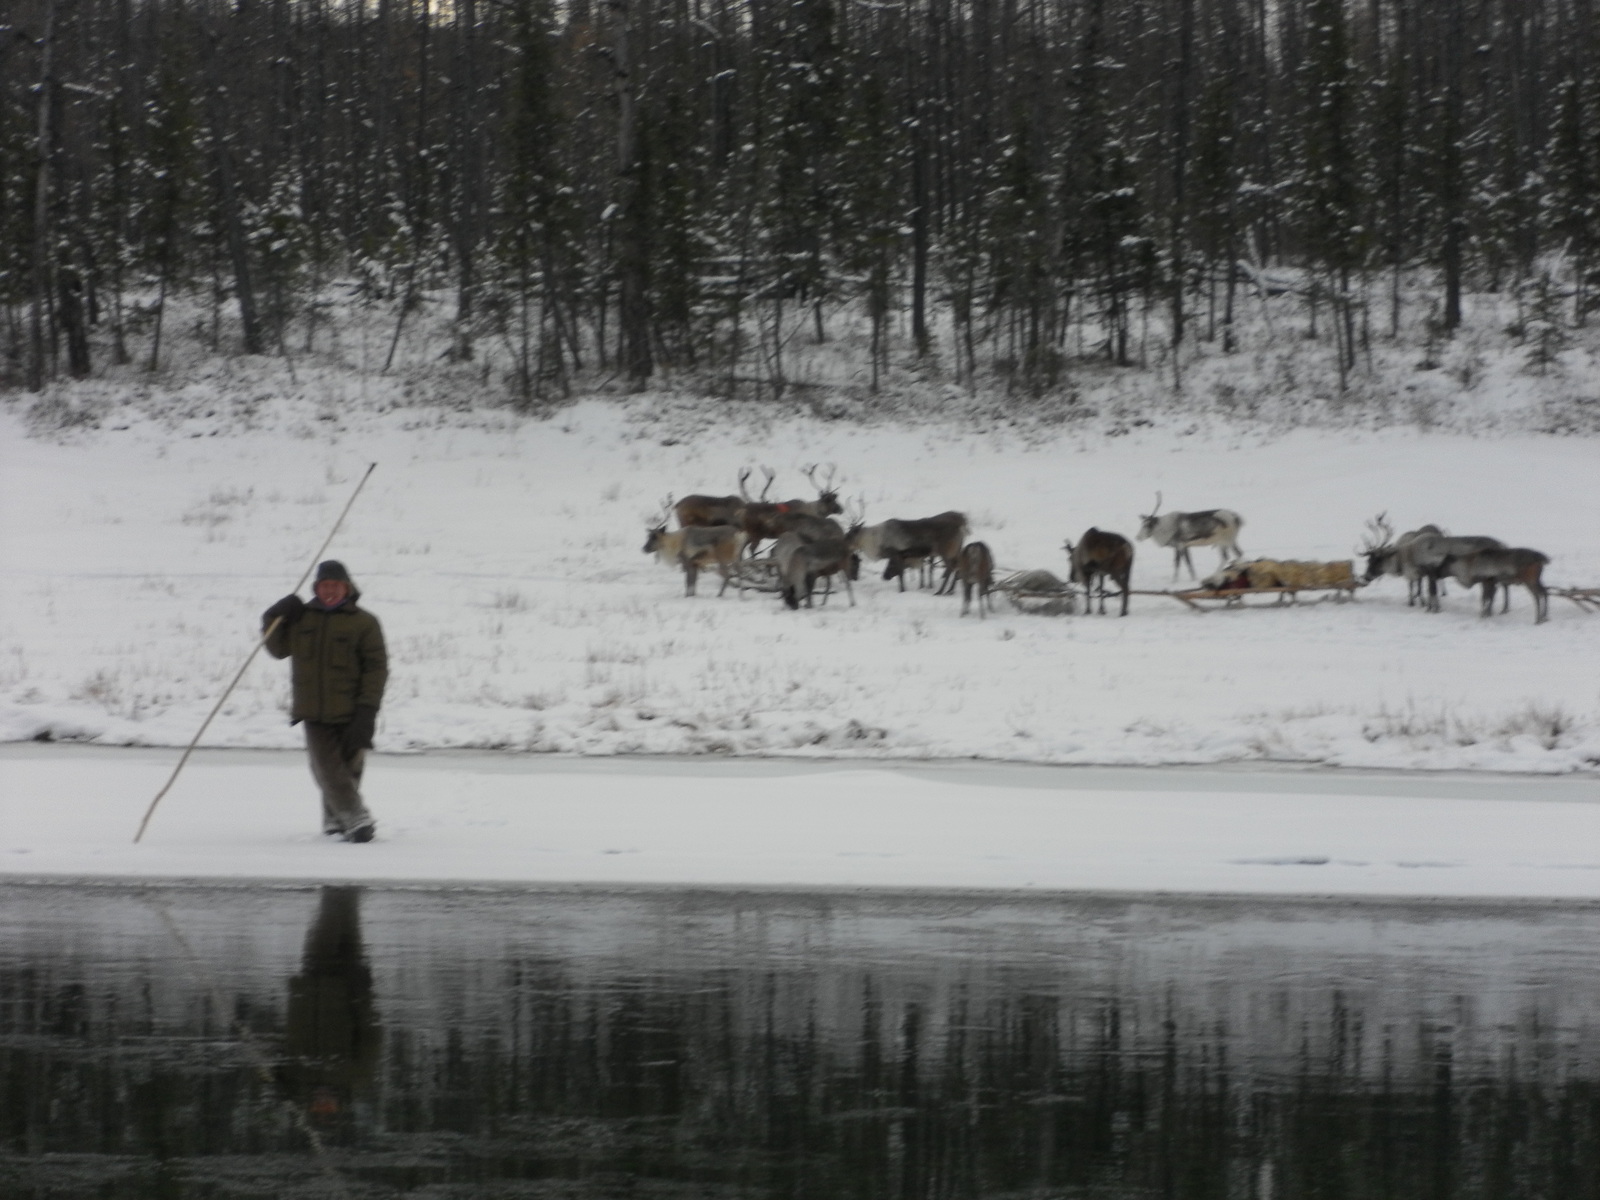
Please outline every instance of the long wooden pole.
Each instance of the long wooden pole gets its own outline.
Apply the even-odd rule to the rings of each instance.
[[[159,802],[170,789],[206,730],[242,677],[256,655],[276,630],[283,618],[277,617],[265,630],[185,750],[171,775],[151,802],[132,842],[139,843]],[[368,479],[377,466],[374,461],[360,480],[326,538],[293,589],[296,594],[303,587],[335,536]]]

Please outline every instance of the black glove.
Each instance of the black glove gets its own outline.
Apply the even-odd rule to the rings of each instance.
[[[284,597],[272,605],[263,613],[262,622],[264,630],[276,619],[281,618],[284,624],[292,624],[302,616],[306,607],[304,602],[296,595],[292,594]]]
[[[372,747],[378,710],[372,706],[361,705],[356,707],[349,723],[345,726],[341,739],[341,750],[348,759],[357,752]]]

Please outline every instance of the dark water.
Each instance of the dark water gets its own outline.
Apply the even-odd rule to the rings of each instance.
[[[1600,909],[1430,904],[689,893],[0,885],[0,1197],[1094,1197],[1567,1198],[1600,1196]]]

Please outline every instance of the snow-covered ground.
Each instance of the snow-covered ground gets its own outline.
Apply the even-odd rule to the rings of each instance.
[[[959,602],[865,577],[848,603],[792,614],[770,595],[684,597],[681,578],[641,553],[646,523],[668,493],[732,491],[741,466],[773,465],[782,494],[809,494],[800,466],[836,463],[844,497],[864,501],[868,520],[962,509],[1004,567],[1066,570],[1061,542],[1092,525],[1132,534],[1160,491],[1167,507],[1238,509],[1249,555],[1348,559],[1381,509],[1401,531],[1428,521],[1545,550],[1553,584],[1600,584],[1600,523],[1593,496],[1600,442],[1580,437],[1304,430],[1275,435],[1167,421],[1116,435],[851,425],[795,418],[669,434],[647,403],[586,402],[542,420],[271,398],[241,417],[238,388],[183,422],[158,421],[130,406],[93,429],[51,438],[29,437],[18,419],[0,415],[0,741],[45,738],[182,746],[250,651],[261,611],[295,582],[369,461],[380,464],[329,553],[347,562],[388,634],[394,669],[377,741],[384,751],[463,747],[583,754],[654,753],[892,758],[971,757],[1063,763],[1196,763],[1259,759],[1355,766],[1550,772],[1592,771],[1600,760],[1600,618],[1553,598],[1549,623],[1536,626],[1522,591],[1509,615],[1480,620],[1475,597],[1453,590],[1438,616],[1407,608],[1401,582],[1382,580],[1352,602],[1198,614],[1165,597],[1136,597],[1128,618],[960,615]],[[286,720],[287,668],[261,655],[206,735],[207,746],[282,747],[300,744]],[[1172,556],[1139,542],[1135,586],[1168,587]]]
[[[959,616],[959,601],[865,577],[849,603],[790,613],[771,595],[684,597],[681,578],[640,553],[646,526],[668,494],[732,491],[741,467],[774,466],[782,495],[808,494],[801,467],[827,463],[870,521],[961,508],[1005,568],[1066,569],[1061,543],[1092,525],[1132,534],[1160,490],[1167,508],[1236,508],[1250,556],[1349,559],[1380,510],[1401,530],[1427,522],[1545,550],[1549,583],[1600,585],[1600,441],[1584,437],[1412,427],[1247,429],[1210,417],[1074,426],[862,423],[668,397],[584,401],[545,418],[385,404],[338,387],[275,393],[269,364],[248,365],[228,385],[196,383],[162,402],[101,405],[94,421],[41,435],[15,404],[0,416],[0,740],[176,748],[186,744],[253,647],[261,610],[293,585],[369,463],[379,464],[329,554],[346,561],[388,634],[393,669],[370,786],[382,842],[365,848],[322,842],[301,755],[266,755],[253,767],[204,757],[185,771],[138,848],[131,833],[178,753],[12,748],[0,760],[0,874],[1351,892],[1600,896],[1600,618],[1557,598],[1543,626],[1520,591],[1508,616],[1480,619],[1476,599],[1454,588],[1437,616],[1407,608],[1402,583],[1382,580],[1351,602],[1198,613],[1162,596],[1136,596],[1131,616]],[[1064,784],[1032,789],[970,778],[923,779],[902,765],[930,759],[1137,765],[1271,762],[1565,776],[1560,800],[1362,785],[1345,793]],[[206,734],[205,746],[281,750],[301,743],[286,719],[287,667],[260,655]],[[529,755],[834,759],[825,775],[789,770],[585,774],[575,759]],[[1169,587],[1171,554],[1139,542],[1135,586]],[[494,750],[508,767],[427,768],[438,749]]]
[[[76,877],[630,886],[975,889],[1600,899],[1600,795],[1589,780],[1262,769],[1143,770],[950,764],[942,766],[559,759],[485,754],[375,757],[365,789],[379,820],[379,840],[357,847],[319,835],[318,805],[301,755],[285,752],[201,752],[158,806],[140,843],[132,841],[143,815],[177,760],[175,751],[17,746],[0,749],[0,878]]]

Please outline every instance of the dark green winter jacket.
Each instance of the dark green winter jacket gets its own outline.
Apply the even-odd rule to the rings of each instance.
[[[292,692],[291,723],[311,721],[341,724],[350,721],[357,706],[380,708],[388,672],[386,649],[380,624],[373,615],[357,606],[359,592],[352,587],[350,596],[334,610],[326,610],[316,598],[310,601],[297,621],[281,623],[264,644],[268,652],[276,658],[292,658]]]

